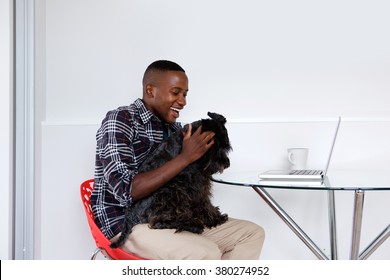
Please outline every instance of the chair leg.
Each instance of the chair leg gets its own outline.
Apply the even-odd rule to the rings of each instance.
[[[98,247],[97,247],[93,253],[90,259],[91,260],[96,260],[97,255],[101,252],[104,257],[105,258],[111,260],[113,259],[107,254],[107,253],[105,249]]]
[[[90,259],[91,260],[95,260],[98,253],[102,251],[102,248],[97,247],[93,253]]]

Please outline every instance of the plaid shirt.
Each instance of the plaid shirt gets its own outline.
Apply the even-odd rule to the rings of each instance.
[[[163,140],[164,132],[168,130],[168,134],[176,130],[180,129],[181,125],[177,123],[170,125],[165,124],[148,110],[141,99],[137,99],[133,104],[108,112],[96,134],[97,145],[96,150],[95,179],[95,186],[91,196],[91,204],[96,223],[106,237],[110,239],[122,231],[125,208],[132,204],[131,190],[133,178],[138,172],[138,167],[147,157]]]

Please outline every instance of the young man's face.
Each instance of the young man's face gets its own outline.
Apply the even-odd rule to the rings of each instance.
[[[143,98],[147,108],[155,115],[165,122],[170,124],[174,123],[180,114],[180,110],[183,109],[186,104],[186,98],[188,90],[188,79],[185,73],[180,71],[166,71],[168,72],[158,73],[151,83],[146,85],[144,97]]]

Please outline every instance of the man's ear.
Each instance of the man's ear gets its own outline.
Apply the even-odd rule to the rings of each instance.
[[[152,98],[154,97],[154,86],[150,84],[147,84],[145,87],[145,93],[147,97]]]

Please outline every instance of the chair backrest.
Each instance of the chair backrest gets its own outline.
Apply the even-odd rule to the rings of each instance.
[[[98,248],[104,249],[106,253],[111,259],[124,260],[145,260],[142,258],[118,248],[114,249],[110,248],[110,242],[101,231],[95,223],[92,211],[90,204],[90,196],[93,190],[94,186],[94,179],[89,180],[85,181],[81,184],[80,188],[80,192],[82,201],[88,221],[89,226],[93,237]]]

